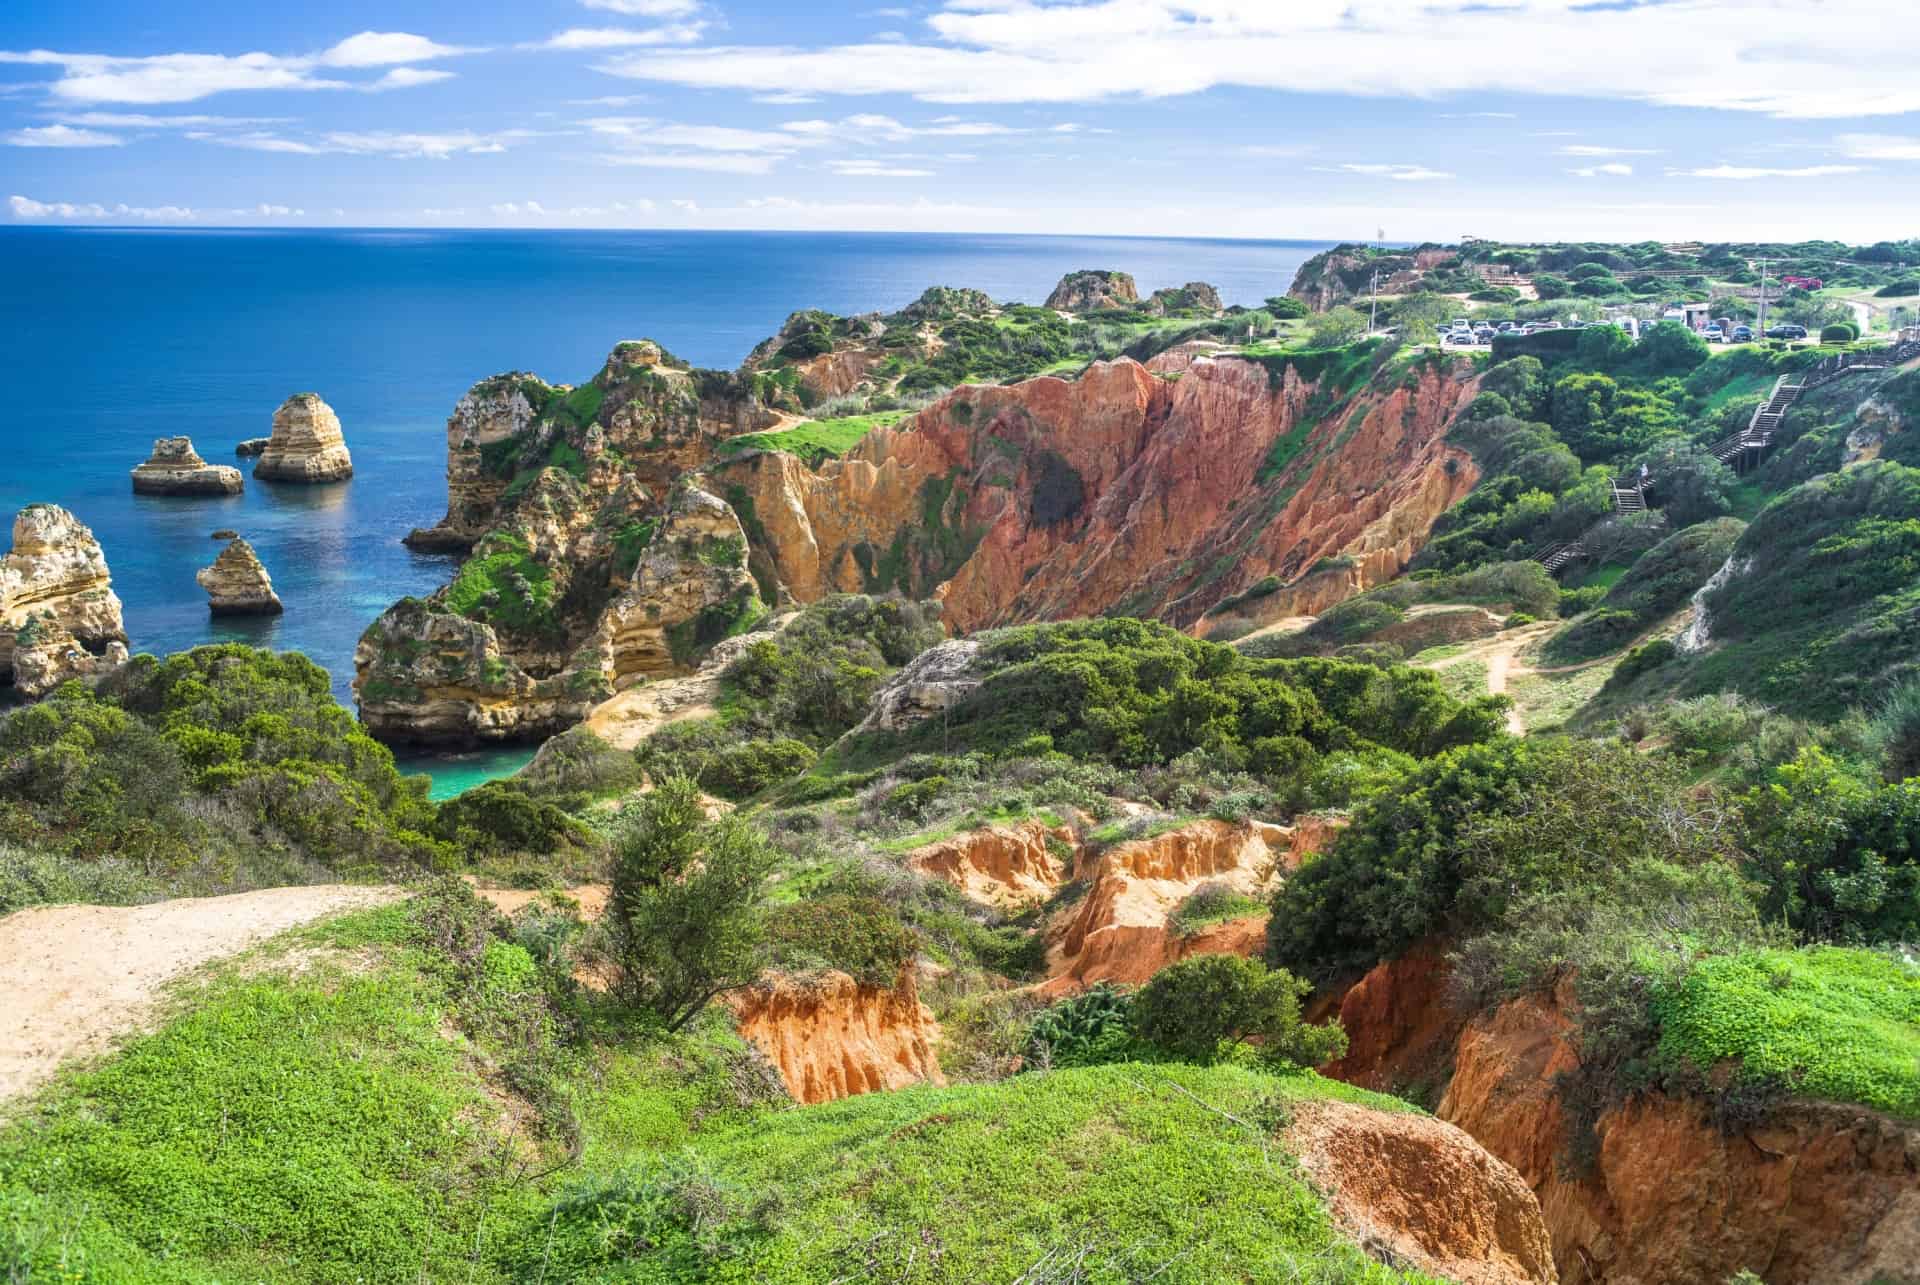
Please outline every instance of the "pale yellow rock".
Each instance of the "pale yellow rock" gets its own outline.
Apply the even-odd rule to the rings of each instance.
[[[150,457],[131,471],[132,489],[138,494],[187,496],[192,495],[228,495],[241,493],[243,486],[243,477],[236,467],[209,464],[195,450],[189,436],[155,439]]]
[[[236,537],[223,550],[212,564],[196,573],[196,581],[208,593],[210,610],[214,615],[280,614],[284,607],[273,588],[269,574],[248,542]]]
[[[91,531],[67,510],[50,504],[33,504],[22,510],[14,520],[12,549],[0,562],[0,677],[11,676],[22,693],[35,696],[70,677],[81,676],[124,657],[126,639],[120,601],[113,592],[105,556]],[[16,643],[32,652],[24,687],[16,670]],[[120,650],[110,658],[106,653],[116,644]]]
[[[254,477],[269,480],[305,483],[322,483],[344,480],[352,476],[352,464],[337,415],[316,393],[300,393],[288,398],[274,414],[271,436],[254,469]]]

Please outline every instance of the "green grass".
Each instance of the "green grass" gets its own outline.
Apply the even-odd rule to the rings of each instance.
[[[1199,888],[1185,898],[1169,916],[1168,925],[1176,936],[1189,937],[1214,924],[1266,912],[1266,903],[1224,885]]]
[[[1608,564],[1590,571],[1565,587],[1575,589],[1595,587],[1610,589],[1630,570],[1628,566],[1620,564]]]
[[[1332,1280],[1374,1282],[1427,1279],[1381,1266],[1342,1242],[1314,1193],[1271,1138],[1294,1104],[1329,1097],[1396,1104],[1314,1076],[1274,1077],[1235,1067],[1205,1069],[1129,1064],[1018,1077],[998,1084],[911,1089],[778,1114],[704,1137],[672,1168],[654,1163],[629,1172],[631,1186],[647,1192],[694,1187],[726,1213],[712,1221],[705,1247],[684,1226],[644,1213],[655,1253],[633,1262],[621,1237],[602,1234],[632,1207],[608,1196],[609,1182],[588,1180],[528,1227],[519,1261],[549,1266],[551,1279],[803,1283],[838,1279],[913,1282],[1014,1281],[1047,1256],[1090,1248],[1084,1280],[1183,1283],[1286,1280],[1313,1263]]]
[[[1759,951],[1705,961],[1654,1006],[1663,1026],[1662,1049],[1707,1069],[1736,1058],[1744,1078],[1776,1077],[1787,1081],[1796,1095],[1869,1106],[1909,1119],[1920,1118],[1920,968],[1881,952],[1833,947],[1812,947],[1794,951]]]
[[[445,592],[444,604],[450,612],[473,619],[484,607],[487,621],[519,634],[550,634],[559,628],[553,605],[553,593],[549,569],[534,560],[526,542],[515,534],[499,533],[487,537],[463,565]]]
[[[748,434],[727,439],[720,448],[724,454],[732,455],[751,450],[779,450],[795,455],[811,467],[816,467],[826,459],[838,458],[848,452],[872,430],[896,424],[910,413],[906,411],[889,411],[834,419],[808,421],[786,430]]]
[[[1457,662],[1438,667],[1434,671],[1439,677],[1443,689],[1450,695],[1459,700],[1472,700],[1488,694],[1489,667],[1486,661],[1474,659]]]
[[[880,842],[875,845],[880,851],[893,853],[906,852],[951,838],[960,833],[992,825],[1012,825],[1036,818],[1053,829],[1065,824],[1058,814],[1048,809],[1036,809],[1023,802],[1016,806],[997,806],[986,809],[977,809],[934,828]]]

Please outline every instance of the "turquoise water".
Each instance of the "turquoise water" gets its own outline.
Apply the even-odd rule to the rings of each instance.
[[[431,593],[451,576],[453,559],[406,550],[399,537],[444,513],[444,419],[474,381],[507,369],[533,370],[556,382],[579,382],[594,373],[617,340],[649,336],[696,365],[733,367],[792,311],[815,306],[845,313],[902,307],[932,283],[978,287],[998,298],[1039,302],[1065,271],[1097,266],[1132,271],[1143,290],[1208,279],[1230,303],[1253,303],[1287,289],[1299,265],[1322,243],[885,234],[57,229],[0,227],[0,522],[28,501],[52,501],[73,510],[101,539],[135,649],[162,653],[225,639],[303,651],[330,671],[338,697],[349,702],[353,646],[366,625],[399,596]],[[162,435],[188,434],[209,461],[231,464],[237,441],[267,434],[272,412],[291,392],[315,390],[339,413],[356,468],[352,481],[320,488],[249,482],[241,497],[182,499],[132,496],[127,473]],[[237,528],[258,550],[287,609],[281,617],[212,622],[192,574],[218,552],[211,531]],[[503,772],[465,760],[412,759],[449,783]]]
[[[429,797],[437,801],[448,799],[486,781],[514,775],[533,758],[537,748],[531,745],[506,745],[453,754],[428,755],[396,752],[397,767],[404,773],[426,773],[433,779]]]

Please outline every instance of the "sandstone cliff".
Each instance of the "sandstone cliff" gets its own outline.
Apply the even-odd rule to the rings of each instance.
[[[1042,377],[1009,387],[965,387],[901,426],[873,431],[847,456],[812,470],[783,452],[764,453],[711,467],[786,591],[803,602],[833,591],[900,591],[944,598],[949,625],[960,631],[1019,621],[1111,613],[1153,616],[1191,626],[1209,609],[1272,575],[1284,588],[1259,600],[1261,611],[1301,615],[1398,574],[1422,545],[1434,519],[1478,480],[1472,460],[1443,438],[1470,385],[1447,366],[1419,362],[1393,379],[1342,389],[1329,377],[1305,380],[1293,364],[1201,358],[1175,383],[1157,379],[1131,360],[1095,364],[1075,382]]]
[[[922,1082],[946,1083],[933,1048],[940,1032],[929,1010],[920,1002],[910,969],[889,989],[861,984],[845,973],[830,971],[801,979],[774,975],[728,998],[743,1036],[754,1043],[776,1066],[793,1099],[804,1104],[815,1104],[863,1093],[890,1090]]]
[[[1800,1101],[1776,1107],[1761,1122],[1723,1129],[1710,1122],[1706,1103],[1652,1092],[1612,1105],[1583,1127],[1565,1096],[1565,1077],[1579,1068],[1571,981],[1473,1018],[1447,1007],[1444,951],[1430,942],[1405,957],[1376,966],[1338,999],[1338,1012],[1351,1048],[1322,1071],[1370,1087],[1399,1091],[1446,1086],[1436,1111],[1516,1170],[1536,1194],[1550,1234],[1560,1279],[1568,1285],[1718,1285],[1745,1269],[1774,1285],[1849,1285],[1920,1280],[1920,1128],[1859,1108]],[[1572,1145],[1589,1129],[1591,1161],[1575,1159]]]
[[[150,457],[131,471],[132,489],[137,494],[193,496],[239,494],[243,488],[243,479],[239,469],[231,466],[216,466],[208,463],[195,451],[189,436],[155,439]]]
[[[270,576],[249,543],[242,538],[234,538],[222,551],[211,565],[196,572],[196,582],[208,593],[210,612],[215,615],[261,615],[282,613],[283,605],[273,588]]]
[[[316,393],[300,393],[288,398],[274,413],[271,437],[255,463],[254,476],[264,480],[301,483],[322,483],[344,480],[352,476],[352,464],[337,415]]]
[[[20,511],[14,520],[11,549],[0,561],[0,673],[26,695],[40,695],[67,678],[83,676],[127,657],[121,602],[113,592],[105,556],[91,531],[67,510],[50,504],[33,504]]]

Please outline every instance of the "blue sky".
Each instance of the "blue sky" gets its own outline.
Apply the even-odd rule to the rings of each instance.
[[[226,225],[820,228],[1353,238],[1704,238],[1829,236],[1853,240],[1920,235],[1920,53],[1907,0],[1476,0],[937,0],[809,5],[753,0],[337,0],[321,5],[28,0],[0,13],[0,222]]]

